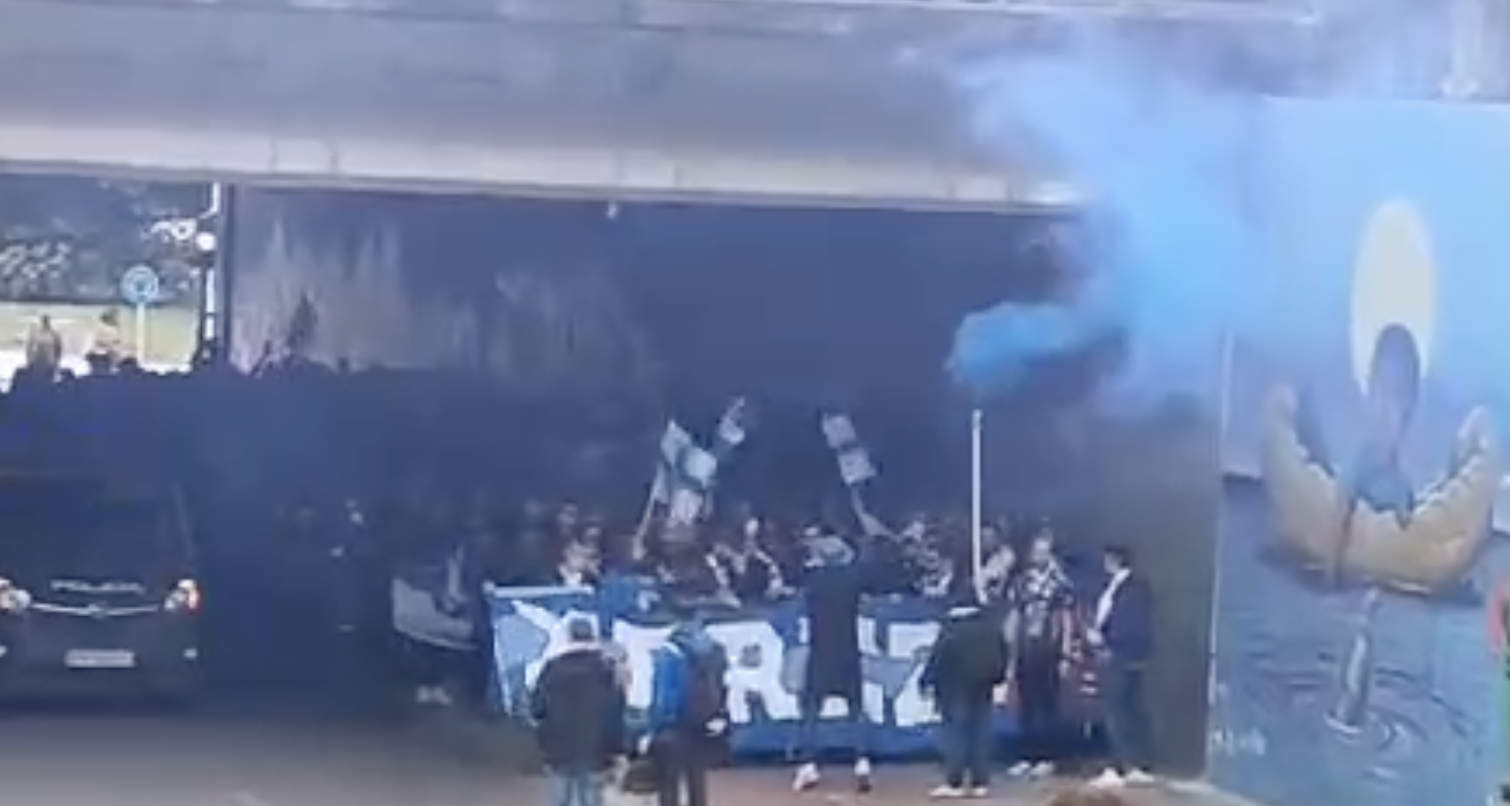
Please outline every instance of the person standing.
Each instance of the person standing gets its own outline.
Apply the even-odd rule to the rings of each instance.
[[[998,620],[983,608],[972,589],[955,598],[955,604],[949,611],[920,678],[920,687],[936,704],[941,717],[940,752],[944,762],[945,782],[931,793],[933,798],[985,797],[989,795],[992,740],[993,690],[1006,678],[1009,662],[1009,650]]]
[[[99,314],[86,355],[91,374],[105,374],[114,371],[122,357],[122,340],[120,328],[119,313],[115,308],[109,308]]]
[[[1015,578],[1008,620],[1013,636],[1013,683],[1016,689],[1019,712],[1021,758],[1008,773],[1015,776],[1047,777],[1053,774],[1062,754],[1061,690],[1070,655],[1069,643],[1073,618],[1073,588],[1057,557],[1052,533],[1046,526],[1033,537],[1025,569]]]
[[[658,806],[683,806],[682,791],[686,792],[685,806],[708,806],[708,768],[716,745],[727,740],[728,728],[726,676],[727,666],[721,647],[689,616],[682,616],[666,643],[652,653],[652,694],[648,712],[648,731],[641,741],[641,751],[652,759]]]
[[[844,539],[811,528],[806,535],[809,558],[802,586],[808,629],[808,656],[799,702],[801,714],[800,742],[801,762],[793,781],[794,791],[809,791],[820,783],[818,727],[825,703],[832,697],[844,699],[850,724],[856,789],[863,793],[871,790],[871,768],[868,752],[868,724],[862,697],[863,681],[859,642],[859,618],[864,579],[856,553]]]
[[[1154,597],[1150,586],[1134,569],[1132,552],[1125,547],[1111,546],[1104,551],[1103,560],[1108,580],[1097,601],[1093,626],[1088,632],[1087,639],[1098,658],[1098,678],[1111,753],[1111,765],[1090,783],[1095,787],[1112,788],[1128,784],[1147,784],[1154,780],[1148,771],[1151,764],[1151,732],[1144,691],[1145,674],[1154,646],[1153,621]]]
[[[61,365],[64,350],[62,337],[54,327],[50,315],[43,314],[27,334],[25,347],[26,363],[27,369],[49,380],[53,379]]]
[[[614,664],[599,648],[593,623],[585,618],[574,618],[566,623],[567,643],[564,651],[546,662],[538,678],[530,703],[541,757],[555,784],[551,806],[602,806],[607,775],[624,752],[625,701]]]

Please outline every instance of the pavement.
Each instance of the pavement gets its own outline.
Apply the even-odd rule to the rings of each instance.
[[[0,805],[161,806],[526,806],[547,803],[541,780],[484,753],[462,753],[433,718],[393,717],[363,719],[250,712],[238,715],[86,714],[16,714],[0,720]],[[778,806],[806,804],[870,804],[874,806],[916,806],[936,780],[926,765],[880,768],[874,794],[854,795],[844,775],[832,776],[827,789],[799,796],[790,791],[785,769],[719,770],[712,785],[716,806]],[[1137,806],[1231,806],[1236,802],[1191,786],[1133,791],[1128,799]],[[991,801],[1002,806],[1035,806],[1072,781],[1004,786]],[[611,806],[637,806],[640,800],[616,796]]]

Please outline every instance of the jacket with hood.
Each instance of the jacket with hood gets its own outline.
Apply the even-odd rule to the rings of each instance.
[[[652,652],[652,683],[651,700],[647,713],[649,733],[653,736],[685,731],[689,728],[689,699],[692,693],[694,665],[699,657],[709,657],[720,649],[708,634],[694,626],[685,625],[676,629],[664,644]]]
[[[577,646],[546,662],[539,676],[533,693],[532,710],[536,725],[537,740],[544,764],[553,770],[594,771],[608,769],[625,748],[625,711],[624,696],[611,661],[594,646]]]
[[[992,690],[1005,680],[1009,669],[1010,653],[1001,624],[988,610],[973,605],[952,608],[942,626],[920,679],[920,688],[931,693],[940,704],[990,697]]]

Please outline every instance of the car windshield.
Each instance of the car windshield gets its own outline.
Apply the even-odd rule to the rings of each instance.
[[[0,574],[26,570],[56,574],[85,574],[96,576],[139,573],[177,556],[171,555],[162,503],[149,496],[119,494],[100,481],[81,479],[0,478]]]

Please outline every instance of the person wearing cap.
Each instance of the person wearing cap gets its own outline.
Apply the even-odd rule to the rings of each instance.
[[[550,806],[602,806],[608,773],[615,767],[625,748],[625,704],[620,679],[612,661],[600,650],[593,621],[580,616],[567,621],[565,648],[545,663],[534,688],[531,705],[541,757],[555,784]]]
[[[989,795],[992,742],[993,691],[1008,677],[1010,651],[998,619],[982,606],[978,592],[969,584],[959,584],[950,595],[950,606],[919,681],[920,689],[935,702],[941,718],[939,747],[944,766],[945,782],[932,792],[934,798],[984,797]]]

